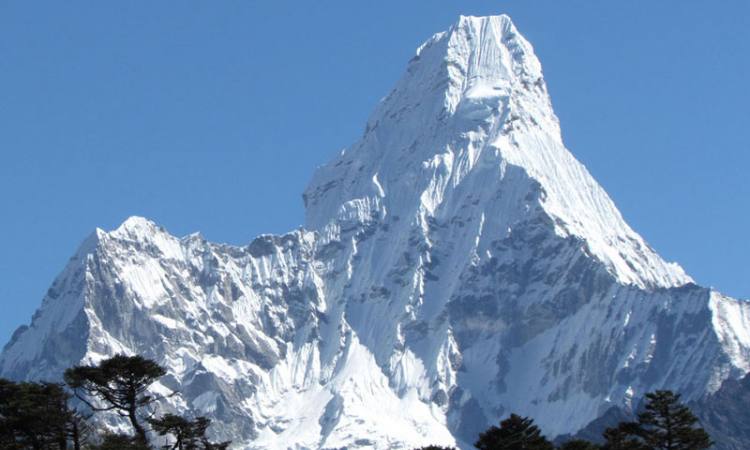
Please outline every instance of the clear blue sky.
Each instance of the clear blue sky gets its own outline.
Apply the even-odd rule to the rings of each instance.
[[[5,342],[14,328],[28,321],[52,281],[83,238],[97,226],[110,230],[129,215],[148,216],[179,236],[199,229],[208,239],[243,245],[260,233],[282,233],[303,222],[301,194],[313,170],[358,137],[372,108],[397,80],[418,43],[453,23],[459,14],[509,13],[539,54],[567,145],[610,193],[631,225],[668,259],[680,262],[697,281],[741,298],[749,297],[750,151],[750,3],[746,0],[649,2],[549,0],[445,2],[425,1],[220,1],[36,2],[0,1],[0,308],[0,342]]]

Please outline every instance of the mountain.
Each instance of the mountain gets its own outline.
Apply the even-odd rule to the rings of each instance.
[[[282,236],[263,235],[242,248],[208,242],[197,234],[178,239],[147,219],[132,217],[112,232],[95,230],[51,287],[29,326],[18,329],[0,356],[0,375],[18,379],[56,379],[71,364],[96,361],[116,353],[140,354],[157,360],[170,371],[154,389],[180,391],[160,408],[211,416],[218,437],[232,439],[241,449],[404,448],[432,443],[470,448],[478,433],[512,411],[533,417],[547,435],[573,434],[615,407],[629,412],[647,392],[659,388],[677,389],[688,402],[702,399],[750,371],[750,305],[696,285],[677,264],[665,262],[624,220],[607,194],[564,146],[537,57],[507,16],[461,18],[448,31],[436,34],[419,48],[396,87],[375,109],[360,140],[317,171],[305,193],[306,227]]]
[[[718,391],[692,406],[696,410],[701,422],[717,444],[717,447],[727,450],[745,450],[750,442],[750,412],[747,407],[750,402],[750,375],[746,375],[743,379],[737,380],[730,378],[726,380]]]

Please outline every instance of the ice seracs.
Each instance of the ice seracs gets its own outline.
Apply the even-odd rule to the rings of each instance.
[[[112,232],[99,231],[88,240],[51,288],[30,326],[17,332],[0,357],[0,375],[16,378],[57,378],[67,366],[120,352],[141,354],[158,360],[169,369],[162,388],[180,391],[161,407],[212,417],[219,437],[233,439],[239,448],[408,448],[430,444],[457,445],[468,449],[478,433],[510,412],[531,415],[549,436],[577,431],[612,407],[632,409],[647,391],[660,388],[678,389],[687,400],[697,400],[719,388],[723,380],[744,376],[750,366],[750,311],[747,304],[695,285],[677,264],[665,262],[624,220],[606,193],[563,145],[537,57],[507,16],[465,17],[421,46],[392,92],[377,105],[360,140],[317,171],[305,192],[306,228],[281,236],[265,235],[242,247],[210,243],[196,235],[178,239],[146,219],[132,217]]]

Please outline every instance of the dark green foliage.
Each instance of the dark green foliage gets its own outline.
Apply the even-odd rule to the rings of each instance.
[[[88,442],[93,430],[88,422],[89,416],[85,416],[73,410],[67,425],[67,435],[71,442],[74,450],[81,450],[86,442]]]
[[[638,421],[640,425],[643,439],[650,446],[658,449],[671,450],[699,450],[708,449],[712,444],[709,436],[703,429],[697,426],[698,420],[689,408],[680,403],[680,395],[664,390],[646,394],[647,402],[644,412],[639,415]]]
[[[0,446],[5,449],[67,449],[69,427],[74,419],[75,415],[68,407],[69,396],[60,385],[51,383],[33,383],[29,382],[17,383],[6,380],[0,379]]]
[[[680,403],[680,396],[670,391],[664,390],[646,394],[647,403],[644,411],[638,417],[638,421],[622,423],[616,428],[610,428],[605,431],[604,435],[606,442],[603,448],[607,450],[646,450],[650,449],[669,450],[702,450],[710,448],[712,443],[707,433],[699,426],[698,421],[689,408]]]
[[[165,445],[164,448],[177,448],[181,450],[185,448],[195,449],[195,436],[189,421],[173,414],[168,414],[158,419],[152,419],[148,421],[154,431],[161,436],[170,435],[175,439],[174,445]]]
[[[93,445],[85,448],[88,450],[151,450],[151,448],[146,444],[139,442],[138,439],[127,435],[119,434],[106,434],[103,438],[102,443],[98,445]]]
[[[533,424],[533,420],[529,418],[511,414],[510,417],[502,421],[499,428],[494,426],[489,429],[480,435],[479,439],[474,445],[480,450],[552,450],[553,446],[541,433],[538,427]]]
[[[174,444],[164,446],[165,449],[194,450],[222,450],[228,447],[231,442],[215,443],[210,442],[205,435],[207,429],[210,424],[210,420],[204,417],[199,417],[191,421],[173,414],[168,414],[158,419],[148,420],[154,431],[162,436],[171,435],[175,440]]]
[[[205,435],[207,429],[210,425],[210,420],[204,417],[198,417],[192,422],[194,431],[199,438],[200,448],[203,450],[226,450],[231,443],[231,441],[227,441],[215,443],[210,441]]]
[[[171,435],[175,440],[174,445],[165,445],[164,448],[178,449],[182,450],[187,449],[193,450],[197,448],[197,434],[193,427],[191,422],[179,416],[168,414],[158,419],[154,419],[148,420],[152,427],[153,431],[162,436]]]
[[[0,450],[66,450],[71,448],[75,450],[150,450],[145,429],[139,419],[139,411],[159,399],[148,394],[148,387],[161,376],[165,374],[165,370],[153,361],[137,356],[117,355],[94,366],[78,366],[65,371],[65,380],[79,399],[88,405],[94,412],[111,411],[129,419],[136,435],[104,434],[99,445],[86,445],[89,437],[94,431],[88,423],[90,416],[86,417],[69,407],[70,396],[60,384],[46,383],[16,383],[0,378]],[[177,441],[164,447],[168,449],[191,450],[226,450],[231,442],[213,443],[205,435],[211,421],[204,417],[188,420],[172,414],[168,414],[159,419],[148,419],[155,432],[163,436],[170,435]]]
[[[573,439],[566,442],[559,446],[559,450],[599,450],[601,447],[588,441],[583,440],[579,439]]]
[[[633,423],[624,422],[615,427],[606,429],[603,434],[605,442],[601,449],[606,450],[650,450],[649,447],[645,446],[637,436],[638,428],[637,424]]]
[[[206,450],[226,450],[229,446],[231,443],[231,441],[226,441],[218,443],[214,443],[210,442],[204,440],[202,443],[204,446],[203,448]]]
[[[76,366],[65,371],[65,381],[74,391],[77,397],[83,401],[95,411],[107,411],[114,410],[128,418],[135,432],[137,440],[143,444],[147,443],[146,432],[138,416],[139,409],[147,406],[157,400],[146,392],[148,387],[155,381],[166,373],[164,369],[153,361],[137,356],[117,355],[103,361],[97,366]],[[90,402],[90,397],[97,397],[105,403],[105,407],[100,407]]]

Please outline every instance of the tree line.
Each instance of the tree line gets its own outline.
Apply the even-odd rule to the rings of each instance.
[[[172,414],[164,414],[155,419],[151,406],[163,397],[150,393],[149,387],[167,372],[154,361],[138,356],[116,355],[95,365],[75,367],[65,370],[64,383],[34,382],[14,382],[0,378],[0,448],[11,450],[152,450],[158,448],[166,450],[226,450],[231,442],[211,442],[206,435],[211,420],[204,417],[187,418]],[[568,441],[556,447],[544,436],[531,418],[512,414],[480,435],[474,446],[480,450],[704,450],[713,445],[709,436],[700,426],[698,420],[688,407],[681,403],[679,394],[666,390],[646,394],[646,405],[635,421],[622,423],[603,432],[603,445],[577,439]],[[97,413],[111,413],[123,418],[130,426],[132,433],[124,434],[94,429],[91,418]],[[448,447],[429,446],[418,450],[452,450]],[[164,440],[162,446],[156,446],[149,440],[150,436]]]
[[[230,442],[211,442],[206,435],[211,420],[204,417],[186,418],[173,414],[165,414],[155,419],[151,406],[163,397],[149,393],[149,387],[167,372],[154,361],[138,356],[117,355],[92,366],[76,366],[66,370],[63,383],[35,382],[15,382],[0,378],[0,448],[10,450],[152,450],[158,448],[169,450],[226,450]],[[94,428],[92,419],[94,415],[107,412],[126,419],[132,430],[132,434],[116,433]],[[149,435],[163,439],[164,445],[154,447],[149,439]]]
[[[680,402],[680,395],[668,390],[660,390],[646,394],[646,407],[637,417],[637,421],[621,422],[615,427],[607,428],[602,435],[603,445],[579,439],[573,439],[556,446],[544,436],[531,418],[512,414],[497,426],[493,426],[481,434],[474,445],[478,450],[658,450],[702,450],[710,448],[713,444],[710,437],[700,425],[697,418],[688,407]],[[432,445],[414,450],[456,450],[451,448]]]

